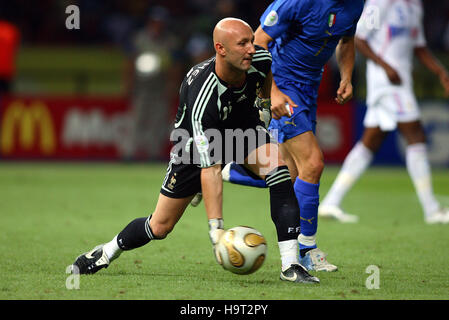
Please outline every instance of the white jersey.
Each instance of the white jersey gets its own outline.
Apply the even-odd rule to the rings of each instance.
[[[367,63],[367,104],[375,103],[382,96],[400,91],[408,91],[411,95],[413,91],[412,66],[413,67],[414,48],[426,46],[426,43],[422,25],[423,13],[421,0],[367,0],[365,6],[364,11],[357,27],[356,37],[367,41],[372,50],[398,72],[402,82],[400,86],[392,85],[388,78],[384,69],[370,60]]]

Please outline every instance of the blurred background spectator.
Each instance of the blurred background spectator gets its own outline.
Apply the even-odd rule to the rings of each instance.
[[[165,7],[156,6],[149,8],[144,26],[134,33],[130,33],[129,39],[130,43],[124,47],[127,49],[127,57],[125,79],[125,93],[129,98],[133,123],[128,152],[124,157],[129,159],[140,158],[151,160],[157,160],[161,159],[163,148],[169,135],[169,127],[168,127],[170,111],[174,107],[172,103],[178,91],[178,84],[182,81],[183,71],[179,44],[175,32],[169,28],[171,19],[169,11]]]
[[[0,16],[0,95],[9,93],[11,89],[11,86],[14,80],[16,69],[16,55],[20,39],[20,33],[17,27],[10,21],[5,17],[3,21]]]

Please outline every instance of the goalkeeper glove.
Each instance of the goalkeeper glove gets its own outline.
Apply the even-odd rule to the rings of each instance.
[[[270,110],[271,104],[271,99],[269,98],[264,98],[256,97],[255,104],[256,107],[261,111],[266,110]]]
[[[211,241],[214,247],[216,245],[223,234],[224,232],[223,226],[224,224],[223,219],[211,219],[208,221],[209,225],[209,236]]]
[[[258,97],[257,97],[255,101],[255,105],[259,110],[259,114],[260,118],[264,123],[266,129],[269,125],[271,120],[271,109],[270,111],[271,105],[271,99],[265,99]]]
[[[209,227],[209,236],[212,243],[215,257],[218,263],[221,264],[221,260],[216,249],[216,246],[221,238],[225,232],[223,228],[224,224],[223,219],[211,219],[208,221]]]

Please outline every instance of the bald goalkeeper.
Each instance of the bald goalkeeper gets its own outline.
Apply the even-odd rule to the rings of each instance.
[[[273,142],[260,119],[258,109],[253,105],[257,96],[267,97],[270,91],[271,79],[271,56],[268,51],[253,44],[254,34],[250,26],[244,21],[233,18],[227,18],[220,21],[216,26],[213,33],[215,56],[195,66],[188,72],[181,85],[180,92],[180,102],[172,135],[173,147],[166,175],[163,181],[156,207],[149,217],[138,218],[132,221],[108,243],[99,245],[90,251],[79,256],[72,266],[72,273],[92,274],[106,267],[124,251],[135,249],[155,240],[164,239],[173,229],[193,198],[198,192],[202,192],[209,226],[209,236],[214,248],[224,231],[222,204],[222,194],[223,190],[221,170],[226,161],[239,161],[235,156],[240,152],[243,156],[240,163],[266,181],[269,188],[270,210],[260,213],[268,218],[268,211],[276,228],[282,266],[280,274],[280,280],[293,282],[318,283],[318,278],[310,275],[298,262],[298,239],[300,220],[299,208],[290,179],[290,174],[280,155],[277,144]],[[256,139],[230,139],[234,143],[230,151],[227,144],[216,141],[227,141],[228,132],[243,132],[247,135],[252,133]]]

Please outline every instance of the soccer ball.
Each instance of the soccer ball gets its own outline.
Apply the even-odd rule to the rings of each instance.
[[[265,259],[267,251],[267,247],[265,238],[260,232],[253,228],[244,226],[238,226],[225,231],[217,244],[216,251],[217,261],[221,264],[224,269],[240,275],[253,273],[261,267]]]

